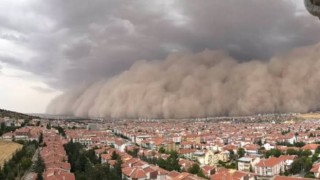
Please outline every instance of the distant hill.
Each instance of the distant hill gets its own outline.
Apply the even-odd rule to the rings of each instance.
[[[27,120],[27,119],[31,120],[33,118],[38,118],[37,116],[33,116],[25,114],[12,111],[1,109],[0,110],[0,117],[7,117],[17,119],[23,119]]]

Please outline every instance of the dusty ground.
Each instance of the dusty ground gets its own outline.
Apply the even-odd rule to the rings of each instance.
[[[320,113],[308,113],[304,114],[301,114],[296,117],[300,117],[306,119],[320,119]]]
[[[10,159],[14,153],[15,152],[23,147],[21,146],[23,145],[9,141],[6,141],[0,140],[0,167],[2,166],[4,162]]]

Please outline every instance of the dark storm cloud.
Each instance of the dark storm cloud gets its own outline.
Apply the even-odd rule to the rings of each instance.
[[[12,61],[16,66],[41,76],[53,87],[66,89],[79,84],[84,84],[111,77],[127,69],[135,62],[142,59],[148,60],[163,59],[172,52],[200,52],[206,49],[214,49],[228,51],[237,61],[245,61],[255,59],[267,59],[274,55],[299,46],[314,44],[320,40],[320,27],[317,19],[307,14],[296,16],[296,11],[292,1],[287,0],[269,1],[243,0],[206,0],[202,1],[186,0],[171,1],[167,0],[160,1],[138,0],[134,1],[126,0],[89,0],[50,0],[46,1],[34,0],[22,7],[15,12],[13,6],[10,14],[0,13],[0,27],[3,33],[8,29],[16,32],[26,40],[19,44],[30,49],[35,55],[27,61]],[[16,36],[10,35],[2,37],[14,41]]]

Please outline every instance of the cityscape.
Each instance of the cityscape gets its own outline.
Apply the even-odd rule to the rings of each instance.
[[[299,179],[320,178],[320,114],[316,113],[302,114],[295,113],[285,114],[270,114],[240,117],[227,117],[188,119],[87,119],[63,119],[59,117],[50,119],[28,116],[24,119],[15,114],[1,113],[5,116],[0,118],[1,126],[1,149],[14,154],[13,158],[19,155],[14,150],[32,149],[32,154],[25,153],[15,160],[10,160],[1,157],[2,170],[0,175],[1,179],[11,179],[16,175],[23,179],[131,179],[152,179],[193,180],[211,179],[215,180],[232,179],[248,180],[261,179]],[[9,146],[13,146],[12,152],[6,150]],[[13,144],[20,144],[15,148]],[[24,165],[26,169],[21,169]]]

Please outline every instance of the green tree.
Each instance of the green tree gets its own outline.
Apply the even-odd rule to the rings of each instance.
[[[138,157],[138,153],[139,149],[138,148],[134,148],[132,151],[126,150],[125,151],[133,157]]]
[[[304,176],[304,178],[309,178],[316,179],[316,176],[315,178],[314,173],[309,172],[305,174],[307,175]]]
[[[122,168],[121,167],[122,161],[120,156],[119,155],[116,163],[114,166],[114,170],[117,176],[117,177],[121,177],[122,175]]]
[[[315,153],[320,154],[320,147],[319,145],[315,151]]]
[[[263,145],[262,140],[260,138],[257,142],[258,145],[261,146]]]
[[[23,157],[21,161],[21,166],[23,170],[27,170],[32,164],[32,160],[30,158],[24,157]]]
[[[301,157],[297,159],[292,163],[291,168],[289,171],[293,174],[297,174],[303,171],[305,172],[309,172],[312,167],[313,162],[312,164],[311,158],[305,157]]]
[[[304,156],[308,156],[312,155],[312,152],[309,150],[305,150],[301,152],[303,153],[300,155]]]
[[[51,126],[50,122],[49,122],[46,127],[47,129],[51,129]]]
[[[235,160],[236,158],[235,154],[233,150],[229,150],[229,156],[230,160]]]
[[[167,151],[163,148],[165,147],[160,146],[162,147],[160,147],[158,152],[163,154],[164,153]]]
[[[40,173],[41,174],[44,170],[45,169],[45,165],[43,160],[40,155],[40,153],[39,153],[37,161],[35,163],[35,172],[39,174]]]
[[[305,143],[303,142],[295,142],[294,145],[296,147],[301,147],[305,146]]]
[[[36,180],[43,180],[43,176],[42,173],[38,173],[37,176]]]
[[[303,161],[300,159],[295,160],[292,164],[290,169],[290,173],[295,174],[297,174],[301,172],[303,167]]]
[[[265,157],[268,158],[271,156],[278,157],[282,154],[280,150],[278,149],[272,149],[268,151],[266,151]]]
[[[237,153],[239,157],[240,158],[244,156],[245,154],[245,150],[243,148],[239,148],[237,151]]]
[[[118,156],[116,152],[114,150],[112,153],[111,159],[113,160],[117,160],[118,158]]]
[[[61,136],[66,137],[66,136],[65,132],[63,128],[59,126],[55,127],[54,128],[58,130],[58,132]]]
[[[40,133],[38,140],[39,144],[42,144],[43,142],[43,133]]]
[[[163,168],[169,171],[171,171],[175,170],[180,172],[181,170],[181,166],[179,164],[178,155],[176,151],[172,151],[171,153],[170,151],[170,156],[165,160],[161,158],[158,159],[156,163],[159,167]]]
[[[286,152],[286,154],[291,155],[300,155],[300,152],[294,149],[288,149]]]
[[[188,170],[189,173],[194,174],[195,174],[201,177],[205,177],[205,176],[202,170],[198,164],[196,163],[194,163]]]
[[[304,158],[304,170],[305,172],[309,172],[311,169],[313,164],[311,159],[309,158]]]

